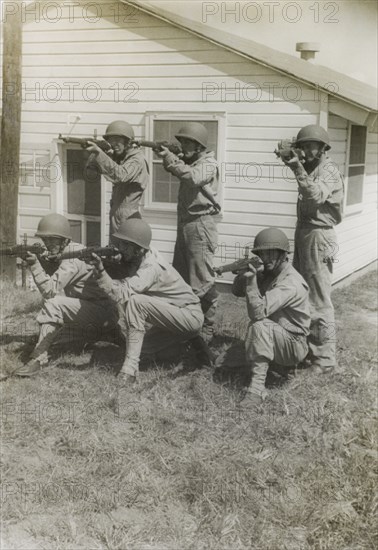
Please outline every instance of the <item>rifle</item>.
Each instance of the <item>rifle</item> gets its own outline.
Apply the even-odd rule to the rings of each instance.
[[[27,256],[27,253],[31,253],[40,256],[47,254],[47,249],[43,245],[39,243],[34,244],[30,245],[25,244],[15,245],[8,247],[0,249],[0,256],[11,256],[18,257],[25,260]]]
[[[62,142],[69,143],[78,144],[85,149],[90,146],[90,142],[96,144],[100,149],[106,153],[111,153],[112,149],[111,145],[104,139],[97,139],[97,137],[79,138],[67,136],[65,137],[59,134],[58,139],[64,141]]]
[[[290,160],[296,155],[297,155],[299,159],[303,164],[305,156],[303,150],[299,148],[295,147],[296,138],[294,136],[293,139],[285,139],[278,142],[277,147],[274,151],[277,157],[281,159],[286,162]]]
[[[231,272],[237,274],[243,271],[248,271],[248,264],[252,264],[254,268],[260,271],[263,266],[261,259],[257,256],[248,257],[249,253],[248,247],[246,247],[245,252],[245,257],[228,264],[221,266],[216,267],[212,268],[217,275],[221,275],[224,273]]]
[[[65,251],[55,255],[49,255],[49,259],[55,259],[59,261],[70,259],[79,259],[84,261],[92,259],[92,255],[93,253],[103,259],[114,257],[120,254],[119,250],[113,246],[99,247],[101,246],[90,246],[85,248],[79,249],[73,249]]]
[[[155,149],[159,151],[164,147],[168,148],[170,152],[180,157],[182,154],[182,150],[180,144],[176,143],[171,143],[167,141],[156,141],[136,140],[132,140],[132,145],[139,147],[145,147]]]
[[[91,246],[77,250],[68,250],[56,255],[51,255],[48,257],[50,261],[54,261],[58,262],[71,259],[79,259],[83,261],[88,261],[92,259],[92,255],[93,253],[100,257],[103,263],[105,269],[110,277],[114,279],[122,279],[131,276],[131,270],[132,266],[122,260],[116,259],[114,258],[122,253],[114,246],[110,245],[105,247],[95,246]]]
[[[0,249],[0,256],[10,256],[22,258],[22,274],[23,286],[26,287],[26,274],[25,269],[27,266],[26,260],[28,252],[37,255],[39,261],[46,272],[50,277],[56,271],[59,265],[54,259],[50,259],[48,255],[48,251],[41,243],[37,243],[29,245],[25,244],[16,245]]]

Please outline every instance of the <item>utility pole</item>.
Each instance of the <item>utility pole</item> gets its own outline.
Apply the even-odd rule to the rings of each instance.
[[[3,47],[3,92],[1,126],[0,159],[0,205],[1,210],[0,223],[0,242],[12,244],[17,241],[17,228],[20,142],[21,112],[21,84],[22,62],[22,30],[21,11],[17,2],[13,2],[3,6],[2,15]],[[12,282],[16,282],[16,259],[11,257],[1,257],[0,273]]]

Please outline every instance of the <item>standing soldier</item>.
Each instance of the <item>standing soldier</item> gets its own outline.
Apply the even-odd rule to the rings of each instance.
[[[139,206],[142,195],[148,183],[148,169],[146,161],[141,150],[132,146],[132,141],[134,137],[134,132],[131,125],[123,121],[115,121],[108,125],[104,138],[112,147],[113,153],[109,155],[101,150],[98,146],[93,143],[86,150],[91,153],[87,163],[88,168],[100,171],[113,185],[112,195],[110,203],[110,235],[116,231],[124,220],[135,217],[140,218]]]
[[[203,364],[212,364],[212,358],[207,346],[213,336],[215,316],[218,295],[215,286],[215,275],[213,269],[213,259],[217,246],[217,229],[214,215],[218,212],[214,207],[214,203],[207,197],[216,194],[218,182],[218,166],[213,152],[207,150],[208,136],[206,128],[198,122],[186,122],[175,136],[182,146],[182,159],[163,147],[157,153],[163,160],[163,165],[166,170],[177,177],[180,181],[177,210],[178,216],[177,234],[174,252],[173,265],[183,278],[192,288],[194,292],[200,299],[204,317],[204,324],[201,332],[203,347]]]
[[[328,133],[321,126],[309,125],[300,130],[297,136],[295,146],[303,150],[304,162],[300,162],[298,155],[294,153],[292,159],[284,162],[291,168],[297,180],[299,194],[297,206],[297,224],[295,236],[295,249],[293,265],[302,275],[309,286],[309,294],[311,309],[311,327],[309,339],[309,359],[317,372],[322,373],[331,371],[336,366],[336,348],[334,310],[331,298],[331,277],[336,253],[338,249],[334,226],[342,221],[343,181],[336,164],[326,153],[330,148]]]
[[[35,254],[28,253],[26,260],[29,265],[35,283],[44,298],[42,309],[36,318],[40,326],[39,339],[28,363],[17,369],[13,374],[17,376],[28,377],[38,374],[42,368],[48,365],[48,356],[49,348],[64,326],[70,329],[69,335],[73,338],[88,336],[88,330],[94,329],[98,338],[109,329],[116,331],[118,317],[117,310],[109,300],[107,296],[98,286],[93,274],[94,267],[79,259],[67,259],[61,261],[53,275],[48,275]],[[83,249],[82,245],[75,243],[71,243],[70,228],[68,220],[60,214],[53,213],[45,216],[40,220],[37,231],[35,236],[40,237],[51,255],[57,255],[63,252]]]
[[[252,380],[244,398],[244,404],[260,405],[266,396],[265,382],[270,362],[274,362],[289,369],[294,367],[305,358],[308,350],[307,340],[310,324],[310,311],[307,285],[303,278],[288,262],[289,242],[285,234],[280,229],[266,228],[255,236],[253,252],[261,258],[263,269],[256,269],[252,264],[234,279],[232,291],[238,297],[246,296],[248,314],[250,319],[245,345],[247,360],[252,372]]]

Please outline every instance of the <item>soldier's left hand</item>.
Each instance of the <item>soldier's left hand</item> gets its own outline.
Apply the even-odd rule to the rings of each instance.
[[[100,147],[99,147],[94,143],[90,141],[88,141],[88,145],[85,150],[90,153],[92,153],[96,155],[97,156],[101,151]]]
[[[252,263],[249,263],[248,266],[248,270],[246,270],[243,274],[243,275],[247,280],[255,277],[257,273],[257,269],[254,267]]]
[[[161,145],[159,149],[154,149],[154,152],[161,158],[165,158],[169,153],[170,152],[168,148]]]
[[[36,255],[30,252],[27,252],[25,259],[26,263],[30,266],[34,265],[37,261],[38,259]]]
[[[94,273],[97,277],[98,276],[104,271],[104,267],[102,261],[100,257],[94,253],[91,253],[91,259],[87,262],[94,267]]]
[[[292,152],[293,155],[291,159],[289,160],[282,159],[285,164],[286,165],[294,171],[298,169],[298,168],[302,168],[302,164],[298,156],[295,152]]]

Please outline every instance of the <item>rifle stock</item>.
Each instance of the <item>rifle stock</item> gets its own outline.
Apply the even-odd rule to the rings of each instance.
[[[178,156],[182,155],[182,150],[180,144],[176,143],[172,143],[167,141],[157,141],[137,140],[132,140],[132,144],[138,147],[145,147],[160,150],[164,147],[168,148],[172,153]]]
[[[251,258],[242,258],[229,264],[224,265],[222,266],[214,267],[214,271],[217,275],[221,275],[224,273],[231,272],[237,274],[243,271],[248,271],[248,264],[252,264],[253,267],[259,271],[263,266],[260,258],[256,256],[252,256]]]

